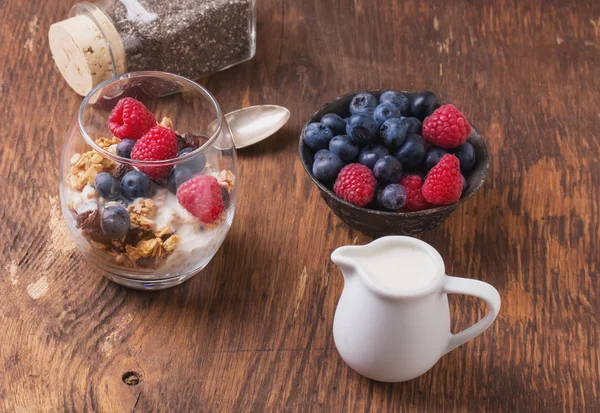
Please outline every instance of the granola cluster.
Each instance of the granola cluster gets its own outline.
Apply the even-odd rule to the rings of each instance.
[[[99,138],[95,140],[95,143],[100,147],[108,150],[112,145],[116,145],[120,142],[119,138],[113,136],[113,137],[108,138],[104,137]]]
[[[159,124],[159,125],[169,129],[173,129],[173,123],[170,117],[163,117],[162,121]]]
[[[96,175],[101,172],[111,172],[115,166],[115,164],[112,160],[105,158],[99,153],[96,151],[92,150],[81,154],[77,153],[72,156],[70,161],[71,167],[68,177],[68,181],[71,188],[80,191],[87,185],[93,184]]]
[[[217,179],[223,188],[224,187],[229,193],[233,190],[235,183],[235,176],[231,171],[227,170],[224,170],[218,173]]]
[[[138,228],[145,231],[153,231],[156,227],[156,223],[149,218],[156,208],[155,202],[151,199],[140,199],[128,206],[127,210],[129,214],[131,226],[132,230]],[[161,229],[157,232],[163,232]]]

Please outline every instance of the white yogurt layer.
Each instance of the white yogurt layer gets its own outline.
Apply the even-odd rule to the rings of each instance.
[[[155,203],[157,208],[156,213],[150,218],[156,222],[156,229],[161,228],[168,224],[170,225],[172,230],[175,231],[180,227],[187,224],[188,226],[201,225],[201,222],[180,205],[175,195],[165,189],[160,189],[152,199]]]
[[[218,249],[223,241],[229,229],[229,223],[226,221],[216,228],[208,230],[203,224],[180,205],[175,195],[166,190],[160,190],[153,199],[157,206],[156,214],[152,218],[156,223],[156,228],[161,228],[167,224],[171,225],[171,230],[181,238],[177,247],[167,259],[166,263],[156,270],[156,275],[165,275],[171,273],[183,273],[202,267],[207,264]]]
[[[69,208],[76,211],[78,213],[84,212],[83,206],[87,203],[98,200],[98,194],[94,187],[90,185],[86,185],[81,192],[67,187],[66,186],[68,204]]]

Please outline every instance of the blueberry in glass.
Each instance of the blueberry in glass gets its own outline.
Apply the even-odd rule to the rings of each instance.
[[[137,141],[137,139],[126,138],[117,143],[116,147],[116,151],[117,155],[126,158],[130,158],[133,147]]]
[[[130,227],[130,218],[126,209],[120,205],[108,205],[102,210],[100,223],[102,231],[106,236],[108,238],[112,240],[117,240],[126,235]]]
[[[115,200],[121,195],[120,191],[119,182],[115,179],[109,173],[105,172],[101,172],[96,175],[94,182],[94,185],[96,190],[100,196],[107,200]]]
[[[135,170],[129,172],[123,176],[122,180],[120,185],[121,191],[127,198],[132,199],[143,197],[148,197],[150,190],[151,182],[149,177],[143,173]]]

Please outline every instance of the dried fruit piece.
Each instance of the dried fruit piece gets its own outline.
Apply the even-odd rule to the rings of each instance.
[[[116,168],[111,172],[111,174],[115,180],[120,181],[123,177],[123,176],[129,172],[134,170],[134,169],[131,165],[125,164],[118,164]]]
[[[76,216],[76,222],[77,228],[80,228],[83,232],[86,235],[93,241],[99,243],[103,243],[107,241],[107,238],[103,232],[101,228],[100,219],[100,212],[96,209],[91,210],[87,210],[81,213]]]
[[[93,227],[94,223],[96,222],[99,228],[99,212],[96,208],[96,210],[88,210],[76,215],[76,224],[77,228],[84,229],[88,228]]]
[[[143,257],[136,260],[136,263],[139,267],[144,268],[152,268],[156,266],[156,259],[153,257]]]

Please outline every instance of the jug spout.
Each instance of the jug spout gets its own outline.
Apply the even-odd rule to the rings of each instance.
[[[345,246],[335,249],[331,255],[331,260],[338,266],[341,271],[344,278],[346,280],[354,274],[356,270],[356,263],[352,255],[351,251],[358,247],[354,246]]]

